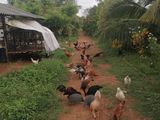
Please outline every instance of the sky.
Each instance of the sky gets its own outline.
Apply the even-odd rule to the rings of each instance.
[[[0,0],[0,3],[7,3],[7,0]]]
[[[77,13],[78,16],[82,16],[86,14],[85,11],[85,9],[90,8],[96,5],[97,5],[97,1],[95,0],[76,0],[78,5],[81,6],[81,10],[80,8],[78,15]]]
[[[97,1],[95,0],[76,0],[77,3],[80,7],[81,5],[81,7],[77,15],[80,16],[86,15],[85,10],[85,9],[93,7],[95,5],[97,5]],[[7,0],[0,0],[0,3],[7,3]]]

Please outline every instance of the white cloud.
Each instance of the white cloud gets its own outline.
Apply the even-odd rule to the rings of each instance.
[[[6,0],[0,0],[0,3],[4,3],[7,4],[9,2]]]
[[[85,13],[85,9],[90,8],[96,5],[97,5],[98,2],[95,0],[76,0],[78,5],[81,6],[81,9],[80,9],[78,14],[76,15],[81,16],[85,15],[84,11]]]

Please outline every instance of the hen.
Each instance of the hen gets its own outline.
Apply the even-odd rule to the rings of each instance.
[[[131,78],[127,75],[124,79],[124,83],[125,87],[128,87],[131,83]]]
[[[32,58],[31,59],[32,63],[37,64],[39,63],[39,59],[35,60]]]
[[[113,120],[120,120],[121,117],[123,113],[125,104],[125,101],[121,102],[120,102],[118,106],[116,108],[113,115]]]
[[[125,101],[125,96],[123,90],[121,90],[118,86],[117,91],[116,95],[115,95],[118,100],[122,102],[123,101]]]
[[[90,108],[94,118],[96,118],[96,110],[97,112],[100,107],[101,94],[100,91],[98,91],[95,93],[94,100],[91,102],[90,107]]]

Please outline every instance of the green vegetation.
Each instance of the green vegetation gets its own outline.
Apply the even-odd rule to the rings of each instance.
[[[44,22],[41,23],[45,26],[46,26],[52,30],[57,38],[60,39],[58,38],[68,37],[72,35],[78,34],[78,32],[80,28],[80,18],[77,16],[76,15],[78,11],[78,6],[76,5],[74,0],[67,1],[65,0],[9,0],[9,3],[13,5],[26,11],[28,11],[34,14],[40,15],[44,17],[45,18]]]
[[[83,28],[86,33],[90,33],[87,35],[96,36],[99,43],[105,54],[104,59],[105,62],[109,63],[113,66],[110,71],[112,74],[116,75],[119,80],[123,83],[123,80],[126,75],[130,75],[132,79],[132,83],[128,90],[129,94],[136,100],[134,108],[139,111],[145,115],[150,117],[155,120],[159,120],[160,108],[160,86],[159,74],[160,68],[160,52],[159,54],[160,48],[160,35],[159,10],[160,0],[138,0],[137,4],[134,0],[104,0],[99,3],[99,5],[89,10],[88,14],[86,18],[84,18],[84,24]],[[110,96],[109,92],[113,93],[113,89],[107,86],[104,91],[106,95]],[[147,10],[146,6],[150,4],[151,4]]]
[[[136,106],[134,108],[136,109],[145,115],[150,117],[154,119],[155,120],[159,120],[159,116],[160,112],[159,111],[160,105],[159,98],[160,100],[160,95],[159,90],[160,92],[159,85],[160,87],[159,75],[159,71],[155,70],[155,69],[148,66],[148,61],[146,61],[142,59],[140,59],[138,55],[130,55],[122,57],[115,56],[111,56],[107,55],[106,57],[107,62],[109,62],[112,66],[111,70],[109,71],[113,74],[123,83],[123,80],[126,75],[130,75],[130,76],[132,79],[132,83],[128,91],[129,91],[129,95],[133,96],[133,98],[136,98],[136,103],[135,101]]]
[[[57,94],[56,88],[59,84],[64,83],[67,79],[67,71],[65,67],[63,66],[61,58],[62,60],[63,58],[63,62],[66,61],[65,55],[58,51],[55,54],[54,59],[46,60],[45,60],[41,62],[37,65],[33,65],[29,66],[21,71],[18,72],[14,72],[7,75],[3,76],[0,77],[0,108],[0,119],[3,120],[35,120],[56,120],[58,114],[61,110],[60,100]]]

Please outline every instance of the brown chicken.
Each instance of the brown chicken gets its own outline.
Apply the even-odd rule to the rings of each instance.
[[[94,70],[90,69],[89,68],[86,72],[88,75],[94,77],[94,76],[98,76],[95,72]]]
[[[73,68],[75,65],[72,63],[68,64],[65,64],[65,67],[69,68]]]
[[[83,91],[86,96],[86,89],[91,81],[93,81],[93,79],[88,79],[86,80],[81,80],[81,87],[80,87]]]
[[[74,54],[75,53],[70,53],[70,52],[65,49],[67,48],[65,48],[63,49],[66,56],[68,57],[72,57]]]
[[[120,102],[118,106],[116,108],[114,112],[113,119],[114,120],[120,120],[121,117],[123,113],[125,104],[125,101],[121,102]]]

